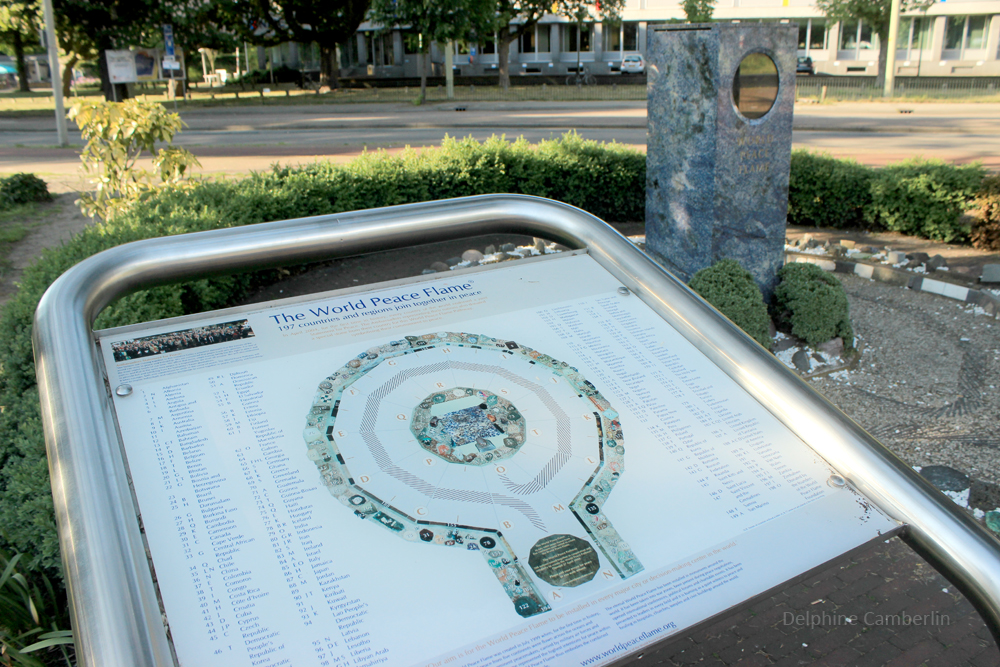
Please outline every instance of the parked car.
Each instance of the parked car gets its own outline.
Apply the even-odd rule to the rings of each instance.
[[[801,74],[814,75],[815,71],[811,57],[805,56],[799,56],[797,62],[796,74]]]
[[[643,74],[645,70],[645,63],[642,55],[636,54],[631,55],[626,55],[623,60],[620,68],[622,74]]]

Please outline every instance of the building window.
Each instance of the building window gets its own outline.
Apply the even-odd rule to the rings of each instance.
[[[622,50],[621,31],[622,26],[620,24],[616,25],[608,23],[604,23],[604,51],[618,51]]]
[[[861,22],[846,22],[842,25],[840,50],[869,50],[878,49],[877,36],[873,34],[871,27]]]
[[[582,31],[577,24],[562,24],[562,42],[564,52],[589,52],[592,48],[592,42],[593,24],[583,24]]]
[[[638,22],[622,22],[617,24],[604,23],[604,31],[605,51],[634,51],[638,50]]]
[[[638,22],[626,22],[622,24],[623,36],[623,50],[628,51],[635,51],[639,50],[638,45]]]
[[[978,16],[956,16],[947,18],[945,42],[945,50],[981,49],[985,47],[986,35],[987,15]]]
[[[550,29],[548,25],[536,26],[537,46],[537,53],[547,53],[551,52],[550,35]]]
[[[417,32],[405,31],[402,34],[404,54],[410,55],[419,53],[421,41],[420,36]]]
[[[811,23],[809,43],[809,49],[823,50],[827,48],[826,38],[827,34],[826,26],[825,22],[811,19]]]
[[[945,49],[952,50],[958,50],[962,48],[964,39],[967,19],[969,17],[963,16],[955,16],[947,18],[946,30]]]
[[[482,38],[479,42],[481,49],[481,54],[496,54],[497,52],[496,43],[494,39]]]
[[[357,41],[352,34],[352,37],[342,44],[340,46],[340,54],[341,60],[339,65],[343,68],[348,68],[354,66],[359,62],[358,53]]]
[[[536,50],[535,26],[533,26],[526,30],[521,36],[519,46],[520,53],[527,54],[534,54]]]

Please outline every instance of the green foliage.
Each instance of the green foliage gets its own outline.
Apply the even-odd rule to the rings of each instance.
[[[789,187],[788,220],[790,224],[856,229],[889,230],[946,242],[964,239],[968,232],[961,215],[968,209],[978,205],[973,201],[985,172],[980,164],[954,166],[940,161],[915,159],[876,169],[855,162],[800,150],[792,153]]]
[[[21,553],[12,558],[0,550],[0,664],[22,667],[42,667],[47,664],[61,664],[72,665],[73,631],[62,629],[70,627],[65,598],[44,574],[33,574],[30,579],[17,569]]]
[[[440,149],[404,152],[394,157],[383,153],[367,154],[347,165],[316,163],[300,168],[279,168],[238,181],[200,182],[191,187],[169,186],[158,188],[103,224],[91,226],[61,246],[47,251],[22,273],[19,291],[0,313],[0,497],[0,541],[28,555],[20,564],[28,570],[59,576],[59,557],[30,338],[34,311],[45,289],[69,267],[105,249],[141,239],[255,223],[460,196],[504,192],[532,194],[560,199],[613,221],[642,219],[645,158],[641,153],[617,144],[604,145],[569,133],[560,139],[533,146],[522,140],[512,142],[496,137],[485,141],[445,139]],[[277,271],[265,271],[153,288],[128,295],[109,306],[97,320],[98,329],[236,305],[256,288],[277,280]]]
[[[852,160],[839,159],[823,154],[811,153],[805,150],[792,151],[789,181],[788,224],[841,228],[865,228],[870,226],[865,217],[865,213],[871,206],[870,184],[875,174],[874,170]]]
[[[76,121],[86,142],[81,158],[86,172],[96,174],[90,181],[95,187],[95,193],[83,193],[78,203],[86,214],[108,220],[123,211],[137,199],[163,184],[177,184],[183,179],[187,170],[193,166],[200,166],[196,158],[187,150],[171,146],[156,150],[156,142],[170,143],[183,124],[178,114],[168,112],[161,104],[133,100],[120,103],[110,102],[77,102],[68,113],[69,118]],[[153,156],[153,173],[136,168],[136,161],[144,152]]]
[[[706,23],[711,22],[714,9],[714,0],[682,0],[681,6],[689,23]]]
[[[691,279],[689,286],[755,340],[767,349],[771,348],[771,339],[769,331],[770,322],[761,292],[750,273],[741,267],[734,259],[723,259],[709,267],[699,270]]]
[[[975,247],[985,250],[1000,250],[1000,176],[994,175],[984,178],[973,204],[976,219],[972,226],[970,240]]]
[[[850,322],[846,292],[838,280],[814,264],[808,263],[790,263],[777,272],[780,282],[775,292],[773,307],[776,325],[781,330],[789,332],[814,346],[839,336],[843,339],[846,348],[853,347],[853,330]]]
[[[52,198],[47,188],[45,181],[30,173],[18,173],[5,178],[0,178],[0,206],[8,207],[37,202],[50,201]]]
[[[872,205],[866,215],[868,221],[889,230],[946,242],[964,239],[969,231],[961,222],[961,217],[969,202],[976,194],[985,172],[980,164],[956,166],[941,161],[914,159],[885,167],[878,171],[870,186]]]

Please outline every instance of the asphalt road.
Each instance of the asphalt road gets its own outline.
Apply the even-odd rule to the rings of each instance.
[[[252,169],[266,169],[272,162],[301,163],[324,157],[343,162],[366,150],[439,145],[445,135],[483,140],[493,135],[522,136],[534,143],[575,129],[582,137],[608,141],[613,140],[645,151],[646,137],[646,102],[478,102],[462,104],[461,112],[455,103],[414,107],[408,104],[378,104],[250,107],[201,109],[181,112],[187,126],[175,142],[195,152],[208,174],[240,174]],[[1000,172],[1000,104],[948,103],[841,103],[796,105],[792,146],[822,151],[876,165],[921,155],[962,163],[978,160]],[[0,118],[0,174],[29,171],[49,176],[61,190],[80,186],[77,150],[83,142],[73,126],[70,139],[77,149],[57,149],[53,118],[45,116]]]

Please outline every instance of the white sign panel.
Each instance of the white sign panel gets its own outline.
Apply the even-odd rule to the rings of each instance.
[[[138,79],[135,59],[135,55],[132,51],[126,50],[106,50],[105,55],[108,67],[110,81],[114,84],[136,82]]]
[[[130,384],[132,392],[113,400],[171,634],[181,665],[488,665],[605,664],[674,634],[897,527],[852,488],[831,486],[829,466],[636,297],[618,293],[619,283],[586,254],[580,254],[350,291],[104,333],[100,340],[112,388]]]

